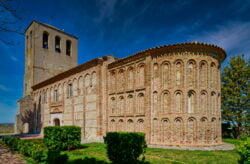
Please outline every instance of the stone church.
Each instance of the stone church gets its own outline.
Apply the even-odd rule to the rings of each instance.
[[[50,25],[34,21],[25,29],[25,69],[23,98],[18,101],[19,109],[16,119],[16,133],[34,133],[43,135],[43,128],[47,126],[55,126],[74,125],[82,128],[82,140],[93,141],[101,141],[107,132],[115,131],[138,132],[145,132],[147,144],[166,145],[181,145],[200,146],[221,144],[221,115],[220,108],[221,104],[220,71],[220,64],[226,57],[225,51],[221,48],[214,45],[195,42],[166,45],[145,50],[124,58],[120,59],[110,55],[99,57],[77,66],[78,50],[78,38]]]

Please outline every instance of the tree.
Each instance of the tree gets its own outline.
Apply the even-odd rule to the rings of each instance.
[[[0,0],[0,32],[9,33],[15,33],[23,35],[23,33],[20,27],[18,27],[18,22],[22,19],[18,10],[11,5],[12,0]],[[0,38],[0,41],[6,44],[13,44],[13,42],[9,41],[8,41],[4,38]]]
[[[229,122],[233,127],[233,134],[235,138],[237,138],[242,134],[246,132],[246,127],[250,127],[250,70],[250,60],[246,60],[245,61],[244,56],[235,56],[230,59],[229,65],[224,67],[222,74],[222,116],[223,120]]]

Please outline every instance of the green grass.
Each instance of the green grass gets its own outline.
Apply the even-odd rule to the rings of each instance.
[[[166,149],[152,148],[147,148],[146,155],[146,162],[153,164],[162,164],[173,163],[177,164],[181,163],[196,164],[237,164],[238,158],[239,160],[239,156],[235,150],[227,151],[199,151],[177,150]],[[77,162],[87,164],[106,164],[111,163],[108,158],[106,154],[105,144],[101,143],[91,143],[87,144],[82,144],[82,147],[78,149],[70,151],[65,151],[61,153],[66,154],[69,156],[68,164],[73,164]],[[233,144],[238,145],[240,141],[233,139],[223,139],[224,142],[232,143]],[[35,163],[31,158],[25,158],[28,163]],[[32,141],[34,142],[42,144],[42,139],[34,140]]]

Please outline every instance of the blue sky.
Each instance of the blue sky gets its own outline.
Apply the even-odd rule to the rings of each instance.
[[[250,55],[250,0],[219,0],[221,1],[181,0],[170,1],[164,0],[61,0],[11,0],[10,5],[17,10],[22,19],[12,26],[12,28],[19,28],[23,31],[29,25],[32,20],[36,20],[53,25],[67,32],[79,37],[79,57],[78,62],[79,64],[100,56],[111,54],[119,58],[127,56],[142,50],[161,45],[196,41],[215,44],[224,48],[229,56],[237,54],[244,54],[248,59]],[[13,33],[0,32],[0,38],[13,42],[13,45],[7,45],[0,41],[0,123],[9,122],[14,122],[14,118],[17,111],[17,100],[22,97],[23,87],[24,63],[24,36]],[[0,14],[0,20],[5,19],[12,19],[11,13]],[[227,59],[223,64],[227,64]]]

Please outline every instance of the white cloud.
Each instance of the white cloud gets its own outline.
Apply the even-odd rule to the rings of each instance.
[[[230,22],[228,23],[223,25],[215,26],[216,27],[212,30],[206,31],[192,35],[190,35],[189,39],[190,41],[194,41],[196,40],[201,42],[210,43],[217,45],[223,48],[228,52],[231,54],[241,54],[250,55],[250,37],[249,39],[250,33],[250,22]]]
[[[98,0],[97,2],[99,9],[99,15],[97,19],[95,19],[96,22],[100,22],[104,20],[105,19],[109,19],[107,20],[112,21],[112,16],[114,12],[114,8],[116,3],[116,0]]]
[[[15,61],[15,62],[19,60],[14,56],[10,56],[11,60]]]
[[[5,86],[0,84],[0,90],[5,91],[9,91],[9,89]]]

